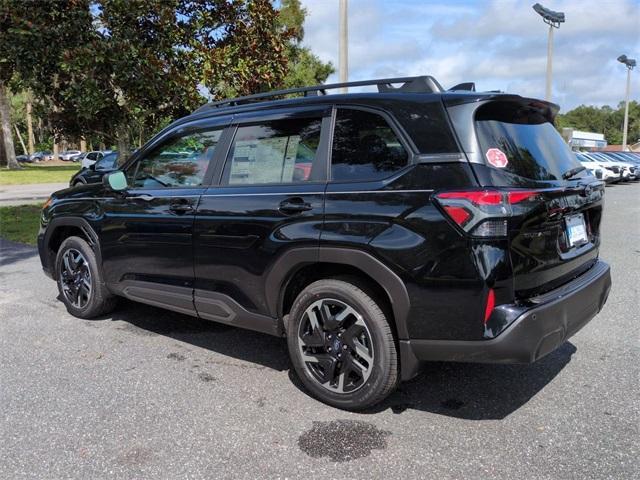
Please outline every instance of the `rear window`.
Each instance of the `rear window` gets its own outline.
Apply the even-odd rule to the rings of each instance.
[[[488,166],[527,179],[539,181],[562,181],[562,174],[581,165],[548,118],[549,114],[543,103],[540,107],[528,103],[522,104],[511,102],[494,102],[479,109],[476,118],[476,129],[483,157]]]

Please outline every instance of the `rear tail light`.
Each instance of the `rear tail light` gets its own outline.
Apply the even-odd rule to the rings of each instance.
[[[450,219],[466,233],[476,237],[507,237],[507,219],[512,216],[513,206],[538,199],[541,192],[534,190],[515,190],[481,190],[450,192],[442,192],[435,195],[436,200]]]
[[[484,318],[484,322],[485,326],[490,317],[492,313],[495,306],[495,294],[493,289],[489,289],[486,302]]]

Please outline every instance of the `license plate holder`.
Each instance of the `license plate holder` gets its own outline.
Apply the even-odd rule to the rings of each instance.
[[[570,247],[582,245],[589,242],[588,238],[584,216],[581,212],[580,214],[573,215],[565,217],[565,223],[568,241]]]

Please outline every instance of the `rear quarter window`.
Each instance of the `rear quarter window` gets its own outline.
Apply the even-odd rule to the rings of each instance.
[[[454,138],[450,125],[447,120],[443,105],[440,101],[427,103],[400,101],[383,102],[383,106],[392,112],[394,116],[409,136],[420,153],[429,154],[458,153],[460,150]]]

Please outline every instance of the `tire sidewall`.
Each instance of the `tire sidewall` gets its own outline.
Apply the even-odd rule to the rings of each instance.
[[[78,237],[68,237],[61,245],[56,256],[56,281],[61,300],[65,305],[68,312],[77,317],[84,318],[90,318],[102,307],[102,300],[99,287],[102,281],[95,254],[86,241]],[[91,284],[92,291],[89,301],[85,307],[81,309],[75,307],[69,303],[64,294],[62,287],[62,283],[60,275],[64,252],[72,248],[80,251],[88,263],[91,276],[92,286]]]
[[[381,309],[369,295],[351,283],[335,280],[315,282],[305,289],[295,301],[289,316],[289,323],[287,343],[291,359],[296,373],[313,396],[326,403],[348,410],[359,410],[378,402],[378,393],[387,384],[390,373],[391,356],[396,355],[395,344],[386,341],[382,332],[382,323],[386,323],[386,319]],[[355,392],[340,394],[332,392],[318,384],[314,377],[307,371],[299,351],[298,340],[298,333],[303,314],[309,306],[315,302],[325,298],[330,298],[338,300],[354,308],[361,315],[369,330],[374,350],[373,369],[366,383]],[[353,295],[350,289],[341,288],[340,284],[351,287],[356,287],[359,294]],[[376,306],[373,308],[366,299],[370,300]]]

